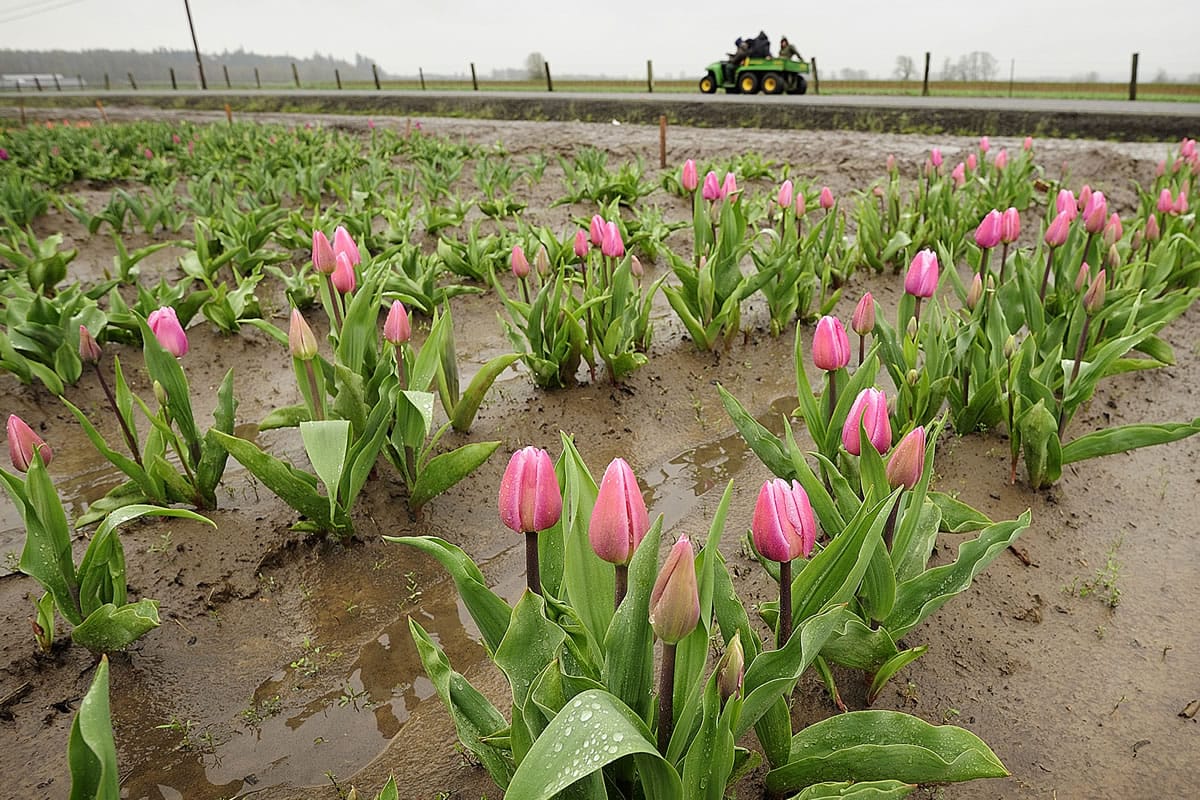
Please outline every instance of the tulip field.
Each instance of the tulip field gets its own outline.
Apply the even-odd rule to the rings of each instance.
[[[0,768],[14,797],[188,800],[316,798],[802,798],[1190,797],[1200,735],[1200,644],[1192,595],[1200,547],[1193,509],[1200,449],[1200,243],[1197,141],[1127,144],[1023,138],[671,129],[666,169],[657,168],[657,127],[285,116],[227,120],[147,114],[147,119],[102,125],[73,118],[0,119],[0,384],[8,448],[0,507]]]

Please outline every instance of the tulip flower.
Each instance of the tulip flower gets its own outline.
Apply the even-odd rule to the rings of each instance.
[[[1023,142],[1023,149],[1026,151],[1031,151],[1033,147],[1034,141],[1032,136],[1026,136]]]
[[[698,179],[697,168],[694,160],[689,159],[684,162],[682,170],[681,184],[684,190],[690,193],[694,193],[698,185]]]
[[[1062,246],[1067,240],[1074,209],[1073,205],[1068,209],[1062,209],[1048,227],[1043,240],[1048,246],[1047,261],[1039,294],[1039,298],[1044,300],[1050,274],[1052,269],[1055,249]]]
[[[966,297],[966,305],[969,310],[974,311],[982,298],[984,289],[982,277],[979,273],[975,273]]]
[[[1082,292],[1087,285],[1091,278],[1089,263],[1085,261],[1080,265],[1074,285],[1074,289],[1076,293]]]
[[[150,313],[147,319],[148,326],[164,349],[177,358],[184,356],[189,351],[189,344],[187,336],[178,319],[175,309],[168,306],[164,306]]]
[[[721,186],[720,195],[722,199],[728,199],[732,202],[736,201],[740,191],[737,185],[735,175],[731,172],[726,172]]]
[[[813,362],[820,370],[831,371],[843,368],[848,364],[850,356],[848,336],[842,323],[835,316],[827,315],[819,320],[813,337]]]
[[[704,179],[702,191],[702,198],[706,201],[713,202],[721,198],[721,184],[715,172],[711,171],[706,174]]]
[[[976,229],[974,236],[976,244],[981,248],[981,257],[978,272],[982,273],[987,270],[989,252],[1000,242],[1001,234],[1001,214],[997,209],[992,209],[985,216]]]
[[[312,262],[317,271],[326,275],[331,275],[336,266],[334,251],[324,232],[319,230],[314,230],[312,238]]]
[[[598,214],[592,216],[589,226],[590,242],[593,247],[599,247],[602,242],[605,230],[606,222],[603,217]]]
[[[794,200],[794,213],[797,219],[802,218],[806,213],[806,199],[803,192],[796,192]]]
[[[348,231],[342,226],[338,226],[335,230],[333,242],[332,246],[335,257],[343,253],[349,261],[351,267],[357,267],[361,262],[361,257],[359,249]]]
[[[977,156],[973,153],[969,153],[965,160],[966,170],[973,172],[977,169]]]
[[[530,265],[524,251],[522,246],[518,244],[513,246],[511,253],[510,260],[511,271],[514,276],[520,280],[525,280],[528,276],[530,272]]]
[[[894,488],[902,486],[911,491],[921,479],[924,467],[926,446],[926,432],[924,427],[918,426],[902,438],[894,449],[886,467],[886,475],[889,485]]]
[[[1167,214],[1172,212],[1174,207],[1174,201],[1170,189],[1164,188],[1161,192],[1157,204],[1157,210],[1161,213]]]
[[[498,498],[501,520],[510,530],[526,534],[526,559],[528,588],[536,594],[541,594],[540,571],[538,561],[537,534],[554,526],[561,518],[562,504],[561,493],[549,454],[544,450],[530,446],[517,451],[513,454],[502,478]]]
[[[10,156],[8,151],[4,148],[0,147],[0,161],[5,161],[9,160]]]
[[[601,251],[604,256],[615,258],[622,258],[625,254],[625,249],[619,228],[616,222],[607,222],[601,244]]]
[[[778,191],[776,200],[781,209],[788,209],[792,206],[794,194],[793,182],[789,179],[782,183]]]
[[[1155,173],[1155,177],[1161,177],[1165,175],[1166,169],[1166,159],[1162,159],[1157,162]]]
[[[1157,218],[1152,215],[1147,219],[1145,226],[1145,238],[1148,244],[1159,240],[1161,236],[1160,229]]]
[[[994,165],[997,170],[1002,170],[1006,168],[1008,161],[1007,149],[1002,148],[997,154],[994,160]]]
[[[764,557],[780,564],[780,591],[779,604],[780,613],[776,640],[778,648],[784,646],[792,633],[791,562],[797,558],[807,558],[811,553],[816,539],[816,523],[808,497],[796,480],[789,484],[781,478],[764,483],[758,495],[751,526],[752,540],[757,551]]]
[[[574,254],[581,261],[585,260],[589,251],[589,242],[587,232],[581,229],[576,231],[574,242]]]
[[[18,416],[10,414],[7,421],[7,434],[10,458],[14,468],[23,473],[28,471],[29,467],[33,462],[35,453],[39,454],[44,466],[48,466],[53,457],[52,449]]]
[[[932,147],[930,153],[929,160],[935,170],[941,166],[943,162],[943,156],[939,147]]]
[[[544,278],[550,274],[550,264],[548,252],[545,245],[540,245],[536,255],[534,264],[538,275]]]
[[[1083,213],[1085,230],[1091,235],[1101,232],[1107,219],[1107,205],[1105,195],[1100,191],[1094,191],[1089,197]]]
[[[92,364],[97,364],[101,356],[101,348],[85,325],[79,325],[79,355],[82,362]]]
[[[630,273],[636,278],[640,279],[644,274],[644,268],[639,258],[635,255],[632,255],[630,261]]]
[[[317,355],[318,347],[316,338],[312,330],[298,309],[293,309],[291,313],[288,338],[290,352],[294,358],[304,361],[312,360]]]
[[[1093,191],[1089,184],[1084,184],[1081,189],[1077,199],[1077,208],[1081,211],[1088,207],[1091,202]]]
[[[1106,271],[1102,269],[1088,288],[1082,299],[1082,304],[1085,311],[1085,315],[1079,339],[1069,383],[1073,383],[1077,376],[1086,351],[1091,321],[1096,312],[1100,310],[1104,305],[1107,278]],[[1065,432],[1063,426],[1066,421],[1065,417],[1060,424],[1059,437]]]
[[[939,266],[936,254],[931,250],[927,248],[918,252],[912,261],[905,277],[905,292],[916,297],[915,316],[919,322],[920,307],[922,299],[932,297],[936,290],[939,278]]]
[[[961,188],[966,183],[965,170],[965,166],[963,162],[959,162],[953,169],[951,173],[951,178],[953,182],[955,189]]]
[[[979,150],[983,153],[987,153],[990,149],[990,141],[988,136],[986,135],[980,137],[979,144]]]
[[[1186,214],[1188,210],[1188,201],[1186,192],[1182,188],[1172,205],[1172,213],[1180,216]]]
[[[886,397],[882,391],[874,388],[868,388],[861,391],[852,405],[842,431],[842,442],[847,452],[857,456],[861,454],[861,444],[859,434],[860,424],[866,432],[868,440],[881,455],[891,446],[891,432]]]
[[[650,526],[648,513],[634,474],[625,459],[616,458],[608,466],[601,481],[589,524],[588,535],[593,552],[601,559],[614,565],[616,569],[615,607],[619,607],[627,588],[628,565]]]
[[[1084,310],[1089,314],[1093,314],[1102,308],[1104,303],[1105,297],[1106,277],[1105,270],[1102,269],[1095,279],[1092,282],[1084,296],[1083,301]]]
[[[894,173],[896,169],[896,160],[895,155],[889,153],[886,160],[886,168],[888,173]]]
[[[1117,244],[1123,237],[1123,227],[1119,215],[1114,211],[1110,216],[1105,225],[1102,232],[1103,240],[1107,246],[1111,247]]]
[[[875,323],[875,302],[871,293],[867,291],[858,303],[852,316],[851,327],[860,336],[859,355],[859,364],[861,365],[865,358],[865,337],[874,331]]]
[[[649,620],[654,633],[664,642],[659,688],[659,708],[657,738],[660,752],[665,753],[670,740],[674,722],[673,703],[676,645],[694,630],[699,621],[700,611],[698,588],[692,547],[687,537],[681,537],[671,550],[656,580],[651,593],[649,608]]]
[[[1074,193],[1068,189],[1061,189],[1056,198],[1056,210],[1058,214],[1068,214],[1068,221],[1072,220],[1076,217],[1078,212],[1076,200]]]
[[[718,689],[722,705],[732,697],[739,695],[742,691],[745,665],[745,658],[744,649],[740,640],[740,630],[737,630],[726,648],[725,652],[715,668],[718,676]]]
[[[352,293],[356,287],[356,275],[347,251],[337,252],[335,269],[331,277],[331,282],[334,289],[343,296]]]
[[[1016,242],[1020,234],[1020,215],[1018,211],[1015,207],[1010,207],[1003,212],[1001,217],[1000,234],[1001,241],[1005,244],[1010,244]]]
[[[819,195],[819,206],[828,213],[833,207],[835,202],[832,190],[827,186],[823,186]]]
[[[411,325],[408,313],[400,300],[394,300],[385,319],[383,331],[385,340],[396,347],[411,340]]]

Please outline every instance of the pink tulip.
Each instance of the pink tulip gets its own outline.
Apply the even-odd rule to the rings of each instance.
[[[4,148],[0,147],[0,161],[5,161],[9,160],[10,156],[8,151]]]
[[[1106,271],[1102,269],[1093,281],[1084,296],[1083,301],[1084,310],[1089,314],[1094,314],[1103,307],[1105,299],[1106,285]]]
[[[886,168],[889,173],[895,172],[896,167],[896,159],[894,154],[888,154],[886,162]]]
[[[1091,201],[1093,191],[1089,184],[1084,184],[1081,189],[1077,199],[1077,205],[1079,210],[1082,211],[1088,207]]]
[[[100,346],[85,325],[79,325],[79,353],[81,361],[85,363],[95,364],[99,362],[101,355],[101,350]]]
[[[933,147],[930,152],[929,161],[935,169],[940,167],[943,162],[943,156],[939,147]]]
[[[608,222],[605,227],[605,231],[602,238],[601,247],[602,254],[608,257],[619,258],[625,256],[625,249],[619,228],[615,222]]]
[[[1157,242],[1160,238],[1160,228],[1156,217],[1152,215],[1147,219],[1145,226],[1145,240],[1152,242]]]
[[[53,458],[52,450],[20,417],[10,414],[7,421],[7,433],[10,457],[14,468],[23,473],[27,471],[34,458],[34,452],[40,454],[44,466],[48,466]]]
[[[939,278],[939,266],[936,254],[931,250],[927,248],[917,253],[911,263],[905,278],[905,292],[914,296],[924,298],[932,297],[936,290]]]
[[[361,256],[358,248],[348,231],[342,226],[338,226],[335,231],[332,247],[335,255],[345,254],[351,266],[356,268],[361,262]]]
[[[318,351],[318,345],[314,333],[298,309],[293,308],[290,317],[288,340],[290,353],[294,358],[304,361],[310,360],[316,356]]]
[[[1103,228],[1103,240],[1109,247],[1113,246],[1123,238],[1123,227],[1120,219],[1117,213],[1113,211]]]
[[[1056,216],[1047,229],[1044,240],[1051,248],[1062,246],[1068,238],[1071,221],[1073,218],[1072,210],[1063,210]]]
[[[534,265],[539,275],[545,277],[549,275],[550,271],[550,264],[548,252],[545,245],[540,245],[535,258]]]
[[[1056,209],[1059,214],[1068,214],[1068,221],[1073,220],[1077,215],[1077,207],[1075,195],[1070,189],[1063,189],[1059,191],[1056,200]]]
[[[1157,210],[1161,213],[1172,213],[1174,206],[1174,201],[1171,192],[1167,187],[1161,190],[1157,205]]]
[[[510,265],[512,274],[517,278],[522,280],[528,277],[530,270],[530,265],[524,251],[522,246],[518,244],[513,246],[510,258]]]
[[[147,319],[148,326],[164,349],[175,357],[180,358],[185,355],[189,349],[188,339],[178,319],[175,308],[164,306],[150,313]]]
[[[966,183],[965,170],[965,166],[963,162],[959,162],[953,169],[951,173],[951,177],[954,184],[955,188],[961,188]]]
[[[588,528],[589,541],[595,554],[604,561],[617,565],[628,565],[636,549],[649,529],[650,524],[647,510],[635,477],[629,465],[624,459],[616,458],[608,466],[601,481]]]
[[[1003,243],[1008,244],[1014,243],[1019,238],[1020,232],[1020,215],[1018,211],[1015,207],[1010,207],[1002,214],[1001,221],[1000,238]]]
[[[1089,197],[1083,213],[1085,230],[1091,234],[1099,233],[1103,228],[1107,219],[1107,205],[1105,195],[1100,191],[1095,191]]]
[[[582,260],[586,259],[589,249],[588,233],[581,229],[576,231],[574,242],[574,253],[578,259]]]
[[[819,195],[819,206],[826,211],[828,211],[834,207],[834,197],[831,189],[827,186],[823,186]]]
[[[850,357],[850,347],[847,333],[842,323],[834,316],[826,315],[821,318],[817,324],[813,339],[812,352],[814,365],[820,370],[831,371],[843,368],[848,364]]]
[[[1166,159],[1161,159],[1157,164],[1155,173],[1156,177],[1161,177],[1165,174],[1166,168]]]
[[[794,195],[793,182],[789,179],[783,182],[778,191],[776,200],[779,206],[784,209],[788,209],[792,206]]]
[[[1001,214],[998,210],[994,209],[987,213],[977,228],[974,235],[976,244],[980,247],[986,249],[994,248],[1000,242],[1001,234]]]
[[[1176,215],[1182,215],[1187,213],[1188,209],[1188,199],[1185,191],[1181,189],[1172,206],[1172,212]]]
[[[696,165],[694,160],[688,158],[683,165],[682,172],[681,184],[685,191],[690,193],[695,191],[698,185],[698,178]]]
[[[715,172],[711,171],[706,174],[704,179],[702,191],[702,198],[706,201],[712,202],[721,198],[721,184]]]
[[[997,154],[994,161],[994,165],[997,170],[1002,170],[1006,168],[1008,161],[1008,156],[1006,148],[1002,148]]]
[[[1091,277],[1089,264],[1084,260],[1080,265],[1074,285],[1074,289],[1077,293],[1082,292],[1087,285]]]
[[[345,295],[353,292],[356,287],[356,275],[347,252],[338,252],[336,258],[336,265],[331,280],[333,287],[341,294]]]
[[[411,340],[411,325],[408,313],[400,300],[394,300],[386,317],[383,331],[385,340],[397,346]]]
[[[1034,142],[1033,137],[1027,135],[1023,142],[1023,148],[1026,152],[1032,150]]]
[[[332,246],[323,231],[314,229],[312,245],[312,261],[314,266],[320,273],[328,275],[332,273],[336,266],[336,260]]]
[[[1181,156],[1189,159],[1197,155],[1198,151],[1197,147],[1197,143],[1195,139],[1190,139],[1185,137],[1181,142],[1180,151]]]
[[[796,192],[794,200],[794,212],[796,217],[800,218],[804,216],[806,212],[806,199],[803,192]]]
[[[857,396],[850,410],[842,431],[842,443],[847,451],[856,456],[861,454],[859,430],[860,422],[867,435],[868,441],[881,454],[885,453],[891,445],[891,433],[886,396],[882,391],[874,388],[866,388]]]
[[[734,174],[728,171],[725,175],[721,186],[720,195],[722,199],[728,199],[732,202],[736,201],[739,191]]]
[[[590,242],[593,247],[599,247],[602,243],[606,227],[606,222],[603,217],[598,214],[592,217],[589,226]]]
[[[672,548],[653,586],[649,606],[649,618],[653,631],[665,644],[677,644],[694,630],[699,620],[700,610],[697,580],[692,546],[686,536],[680,538]]]
[[[856,306],[852,316],[852,329],[861,336],[865,336],[871,333],[875,326],[875,319],[876,311],[875,304],[871,292],[866,292]]]
[[[778,478],[764,483],[758,495],[751,524],[752,539],[756,550],[765,558],[782,563],[810,555],[815,543],[816,525],[812,508],[807,495],[797,481],[788,482]]]
[[[553,464],[548,453],[544,450],[530,446],[517,451],[513,454],[502,478],[498,499],[502,522],[513,531],[520,533],[536,533],[553,527],[561,517],[562,499]]]
[[[977,158],[976,154],[972,152],[966,158],[965,164],[968,171],[974,172],[977,167]]]
[[[644,274],[644,268],[640,260],[636,255],[632,255],[630,261],[630,273],[636,278],[641,278]]]
[[[978,305],[983,296],[984,288],[981,273],[975,273],[966,297],[966,305],[968,309],[973,311]]]
[[[901,486],[909,490],[913,489],[922,477],[924,467],[926,446],[926,433],[924,427],[918,425],[896,445],[886,467],[886,475],[889,485],[894,488]]]
[[[990,149],[990,144],[989,137],[986,135],[980,137],[979,144],[979,150],[984,153],[987,153]]]

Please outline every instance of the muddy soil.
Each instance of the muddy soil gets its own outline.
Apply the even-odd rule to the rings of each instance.
[[[501,792],[457,748],[451,723],[420,668],[406,625],[410,615],[431,631],[457,667],[505,709],[506,685],[485,659],[477,632],[438,565],[379,536],[434,534],[463,546],[502,595],[515,600],[523,584],[521,543],[496,518],[496,488],[510,452],[531,443],[559,452],[559,431],[570,433],[596,476],[615,455],[627,458],[640,478],[651,513],[665,515],[665,542],[682,533],[702,534],[729,479],[735,487],[724,547],[743,597],[752,603],[771,597],[768,584],[738,543],[766,471],[737,437],[715,394],[718,380],[772,427],[795,406],[790,333],[772,339],[759,300],[743,313],[747,335],[722,354],[698,353],[662,303],[649,363],[618,390],[603,380],[556,392],[538,391],[520,370],[505,374],[485,403],[467,440],[504,442],[489,463],[415,517],[406,510],[401,486],[387,470],[368,485],[355,518],[359,537],[342,545],[290,532],[295,514],[231,460],[212,527],[179,521],[132,524],[123,533],[133,595],[160,599],[164,624],[112,663],[112,701],[124,796],[131,800],[335,798],[352,784],[371,793],[395,773],[405,798],[497,798]],[[965,726],[986,740],[1013,773],[1009,778],[928,790],[929,796],[956,798],[1193,797],[1199,724],[1178,714],[1200,695],[1200,645],[1193,598],[1200,543],[1193,507],[1199,481],[1200,439],[1072,465],[1054,489],[1039,493],[1007,482],[1007,441],[995,436],[947,437],[940,443],[936,485],[1000,520],[1032,508],[1034,523],[1018,543],[1033,564],[1003,553],[971,588],[907,637],[907,646],[929,645],[929,653],[905,670],[874,705]],[[37,656],[28,626],[35,581],[13,572],[0,577],[0,767],[7,797],[67,797],[66,744],[70,722],[92,675],[92,658],[76,646]],[[953,164],[974,140],[832,132],[671,129],[669,163],[758,151],[841,195],[882,174],[885,155],[893,152],[911,175],[934,143]],[[299,401],[286,352],[254,331],[223,338],[205,323],[190,328],[192,351],[184,360],[200,419],[208,419],[219,379],[233,366],[241,436],[271,409]],[[1164,332],[1178,365],[1110,379],[1071,425],[1075,433],[1126,422],[1191,419],[1200,407],[1200,309],[1193,308]],[[504,146],[514,155],[569,153],[586,144],[656,164],[658,129],[641,126],[422,119],[425,132]],[[72,514],[119,482],[60,403],[45,391],[2,376],[4,410],[29,420],[54,447],[52,474]],[[1040,140],[1037,153],[1048,169],[1103,189],[1124,214],[1136,200],[1131,180],[1148,181],[1167,146]],[[455,332],[465,377],[504,347],[493,293],[456,299]],[[74,275],[98,275],[111,259],[111,245],[56,212],[38,222],[39,233],[61,229],[81,252]],[[553,163],[527,198],[530,220],[559,227],[592,208],[547,206],[561,194],[561,172]],[[901,286],[895,275],[856,275],[838,312],[846,316],[863,290],[871,289],[884,308],[893,308]],[[807,676],[796,693],[797,725],[834,713],[817,679]],[[114,438],[98,384],[85,377],[68,395]],[[0,503],[0,551],[12,569],[24,532],[8,499]],[[296,432],[257,434],[257,441],[278,455],[304,463]],[[842,674],[842,695],[851,708],[865,707],[861,677]],[[169,249],[146,263],[144,276],[176,269]],[[649,199],[682,220],[689,209],[660,191]],[[959,537],[943,537],[934,564],[952,560]],[[759,796],[761,773],[744,782],[738,796]],[[322,123],[365,128],[362,118],[329,118]],[[131,348],[113,347],[127,365],[141,361]],[[282,300],[265,294],[283,325]],[[681,231],[670,245],[688,247]]]

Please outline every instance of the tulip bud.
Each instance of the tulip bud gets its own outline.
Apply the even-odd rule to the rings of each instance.
[[[608,222],[605,227],[605,231],[602,237],[601,247],[602,255],[617,258],[623,257],[625,253],[625,249],[619,228],[615,222]]]
[[[865,336],[874,330],[876,309],[872,294],[868,292],[863,295],[852,314],[852,329],[861,336]]]
[[[782,208],[790,208],[793,202],[794,192],[792,181],[789,179],[784,181],[780,187],[776,198],[778,205]]]
[[[606,226],[606,222],[603,217],[598,214],[592,217],[589,227],[590,239],[591,246],[599,247],[602,242]]]
[[[79,325],[79,353],[81,361],[92,364],[98,363],[101,356],[101,348],[85,325]]]
[[[1010,207],[1003,212],[1001,219],[1000,238],[1002,243],[1011,244],[1016,242],[1020,234],[1020,215],[1018,211],[1015,207]]]
[[[316,356],[318,351],[318,345],[313,332],[298,309],[293,309],[291,313],[288,339],[290,352],[294,358],[304,361],[310,360]]]
[[[821,318],[817,324],[813,339],[812,351],[814,365],[825,371],[831,371],[843,368],[848,364],[850,356],[850,347],[848,337],[843,324],[835,317],[827,315]]]
[[[1081,211],[1089,207],[1092,201],[1092,197],[1093,191],[1089,184],[1084,184],[1081,189],[1077,201],[1077,208]]]
[[[1090,197],[1084,211],[1084,226],[1088,233],[1094,234],[1101,232],[1107,220],[1107,205],[1105,195],[1100,191],[1094,191]]]
[[[169,399],[167,391],[160,381],[154,380],[152,387],[152,392],[159,406],[164,409],[168,408],[168,403]]]
[[[562,502],[561,494],[550,455],[544,450],[530,446],[517,451],[513,454],[502,478],[499,494],[499,505],[502,522],[513,531],[520,533],[533,533],[552,528],[561,518]]]
[[[1161,213],[1170,213],[1173,211],[1174,203],[1170,190],[1164,187],[1161,192],[1157,204],[1157,210]]]
[[[889,173],[895,172],[896,166],[896,159],[894,154],[888,154],[886,161],[886,168]]]
[[[1105,269],[1108,271],[1116,271],[1120,265],[1120,254],[1118,249],[1115,244],[1109,247],[1105,260]]]
[[[943,156],[939,147],[933,147],[930,152],[929,161],[935,169],[940,167],[943,162]]]
[[[1026,152],[1032,150],[1034,141],[1032,136],[1026,136],[1023,142],[1023,148]]]
[[[1062,246],[1067,240],[1071,221],[1071,217],[1067,211],[1062,211],[1056,216],[1047,229],[1044,240],[1051,248]]]
[[[964,162],[959,162],[953,169],[951,173],[951,178],[956,189],[957,188],[961,188],[966,182]]]
[[[313,230],[312,262],[317,271],[323,274],[332,274],[336,266],[335,256],[331,244],[323,231]]]
[[[751,533],[755,548],[764,558],[781,563],[809,555],[815,543],[816,525],[810,502],[806,494],[797,481],[790,483],[778,478],[764,483],[759,492],[752,520]]]
[[[644,274],[644,267],[636,255],[632,255],[630,262],[630,273],[636,278],[641,278]]]
[[[975,231],[975,241],[978,246],[985,249],[993,248],[1000,242],[1001,232],[1001,215],[998,210],[994,209],[987,213]]]
[[[1006,168],[1008,161],[1007,149],[1002,148],[997,154],[994,161],[994,165],[997,170],[1002,170]]]
[[[148,326],[164,349],[179,359],[189,351],[189,343],[186,334],[178,320],[175,308],[164,306],[150,313],[147,319]]]
[[[920,380],[920,373],[915,368],[911,368],[906,372],[905,379],[906,384],[910,387],[916,387]]]
[[[1150,215],[1147,220],[1145,226],[1145,239],[1150,242],[1157,242],[1161,236],[1158,222],[1156,216]]]
[[[588,528],[588,537],[594,553],[603,560],[616,565],[628,565],[636,549],[649,529],[650,524],[647,510],[635,477],[627,462],[617,457],[608,466],[601,481]]]
[[[1063,189],[1059,191],[1056,200],[1056,209],[1059,214],[1068,214],[1068,221],[1072,220],[1078,215],[1077,206],[1074,194],[1070,189]]]
[[[1006,359],[1011,359],[1016,352],[1017,346],[1015,335],[1010,334],[1005,341],[1003,348],[1003,354]]]
[[[1181,189],[1172,206],[1172,212],[1176,215],[1183,215],[1187,213],[1188,209],[1188,201],[1186,192]]]
[[[860,392],[851,407],[842,431],[842,444],[848,452],[856,456],[861,454],[859,432],[860,423],[866,432],[868,440],[881,455],[891,446],[891,432],[886,397],[882,391],[874,388],[868,388]]]
[[[939,266],[936,254],[931,250],[927,248],[918,252],[911,263],[905,278],[905,293],[924,298],[932,297],[936,290],[939,278]]]
[[[821,208],[827,211],[833,208],[835,202],[832,190],[827,186],[823,186],[819,195],[819,204]]]
[[[1083,304],[1085,311],[1089,314],[1093,314],[1102,308],[1105,300],[1106,286],[1106,271],[1102,269],[1088,288],[1083,299]]]
[[[577,258],[581,260],[585,260],[589,250],[589,242],[587,233],[581,229],[576,232],[574,242],[574,253]]]
[[[731,172],[727,172],[721,185],[720,196],[724,199],[728,199],[732,202],[736,201],[739,191],[734,174]]]
[[[990,141],[988,136],[986,135],[980,137],[979,144],[979,150],[984,153],[987,153],[990,149]]]
[[[521,280],[527,278],[530,272],[530,266],[525,254],[522,246],[518,244],[513,246],[511,253],[510,260],[511,271],[514,276]]]
[[[804,216],[806,212],[806,199],[803,192],[796,192],[794,200],[794,212],[796,217],[800,218]]]
[[[1080,266],[1074,285],[1074,289],[1077,293],[1082,292],[1087,285],[1091,278],[1090,267],[1085,260]]]
[[[977,156],[973,153],[969,153],[966,159],[965,164],[967,170],[974,172],[977,167]]]
[[[335,231],[332,247],[335,257],[344,253],[349,262],[351,267],[357,267],[361,262],[361,257],[359,249],[348,231],[342,226],[338,226]]]
[[[677,644],[694,630],[699,620],[700,611],[697,581],[691,544],[686,537],[681,537],[671,550],[654,584],[650,599],[649,618],[653,632],[666,644]]]
[[[1166,169],[1166,159],[1164,158],[1157,163],[1155,173],[1155,177],[1160,177],[1164,176]]]
[[[386,317],[383,332],[386,341],[397,346],[411,340],[411,323],[407,312],[401,301],[394,300]]]
[[[681,184],[685,191],[689,192],[694,192],[698,185],[698,179],[697,168],[694,160],[689,159],[684,162],[682,170]]]
[[[356,275],[347,252],[337,252],[335,269],[331,277],[332,286],[340,293],[344,295],[352,293],[356,287]]]
[[[744,649],[740,640],[740,631],[735,631],[734,637],[727,647],[716,668],[718,676],[718,689],[723,704],[731,698],[740,694],[742,690],[745,664],[745,658]]]
[[[715,172],[709,170],[704,179],[702,191],[702,198],[706,201],[712,202],[721,198],[721,184]]]
[[[33,461],[35,452],[40,455],[43,465],[48,466],[53,457],[52,449],[18,416],[10,414],[7,421],[7,435],[11,462],[15,469],[22,473],[27,472],[30,465]]]
[[[978,305],[982,298],[984,289],[982,279],[980,273],[975,273],[969,290],[966,299],[967,308],[973,311]]]
[[[924,427],[918,426],[901,439],[894,449],[886,467],[886,476],[889,484],[893,489],[901,486],[909,490],[913,489],[922,477],[925,459],[926,443],[926,433]]]
[[[545,245],[541,245],[535,257],[535,266],[537,271],[540,276],[544,277],[548,275],[550,271],[550,263],[548,253]]]

